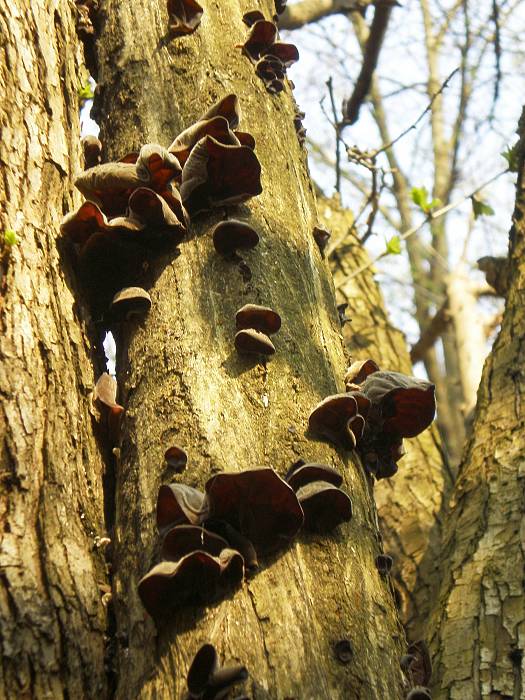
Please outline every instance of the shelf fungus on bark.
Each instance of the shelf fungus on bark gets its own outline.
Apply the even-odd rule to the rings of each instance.
[[[199,3],[194,0],[168,0],[167,4],[168,20],[168,26],[171,37],[175,37],[187,35],[193,33],[200,24],[203,13],[203,9]]]
[[[224,520],[213,518],[208,518],[205,522],[205,527],[220,536],[228,542],[230,547],[240,552],[244,559],[245,565],[245,569],[250,572],[254,572],[259,567],[256,551],[251,541],[239,533],[234,527]]]
[[[217,557],[201,550],[194,551],[184,556],[176,562],[164,561],[156,565],[139,581],[138,588],[139,595],[145,608],[153,617],[158,619],[168,610],[184,604],[203,604],[211,602],[224,592],[240,584],[244,575],[244,566],[243,559],[239,552],[229,549],[223,549]]]
[[[315,463],[304,463],[301,461],[293,465],[288,472],[285,479],[290,486],[296,491],[303,486],[314,481],[324,481],[336,487],[341,486],[343,480],[341,474],[333,468],[327,465]]]
[[[261,173],[261,166],[255,153],[249,146],[224,144],[210,136],[204,136],[193,148],[183,168],[181,187],[181,196],[184,205],[192,216],[218,206],[239,204],[262,192],[260,177]]]
[[[362,440],[359,447],[364,464],[376,479],[392,477],[397,472],[397,463],[405,453],[403,438],[415,437],[430,425],[435,415],[435,387],[430,382],[396,372],[381,371],[372,359],[353,363],[345,375],[345,383],[349,395],[364,394],[371,403]]]
[[[112,444],[117,444],[121,421],[125,408],[116,402],[117,390],[117,382],[112,376],[105,372],[99,378],[96,383],[92,396],[92,405],[99,422],[106,428]]]
[[[151,298],[147,291],[140,287],[128,287],[120,290],[114,297],[111,304],[110,309],[111,318],[115,321],[128,321],[134,318],[145,316],[149,311],[151,307]]]
[[[211,518],[224,520],[252,542],[258,551],[272,551],[293,539],[303,524],[304,516],[296,495],[290,486],[271,468],[256,468],[237,473],[220,473],[208,480],[205,487],[209,503],[209,514]]]
[[[353,658],[354,654],[353,647],[351,643],[348,639],[340,639],[334,646],[334,650],[336,658],[343,664],[348,664]]]
[[[110,217],[121,216],[125,214],[131,193],[139,187],[147,187],[158,192],[166,188],[168,183],[181,175],[181,168],[177,159],[164,148],[155,144],[146,144],[141,148],[136,162],[112,162],[94,166],[80,174],[75,181],[75,187],[89,200],[99,205],[106,215]]]
[[[287,3],[287,0],[275,0],[275,6],[276,12],[278,15],[283,13],[285,11]]]
[[[258,10],[252,10],[254,11],[249,11],[244,14],[242,19],[245,24],[250,28],[255,22],[260,21],[264,21],[264,16],[262,12]]]
[[[228,542],[220,536],[202,527],[193,525],[182,524],[170,528],[165,534],[162,540],[161,552],[163,560],[176,561],[196,550],[201,550],[213,556],[219,556],[222,550],[230,548]]]
[[[85,170],[98,165],[101,161],[102,144],[100,141],[95,135],[86,135],[81,139],[81,143],[83,151]]]
[[[229,145],[241,145],[240,141],[232,130],[226,117],[217,115],[209,119],[197,121],[178,135],[167,150],[175,156],[183,167],[187,160],[192,149],[200,140],[207,136],[210,136],[224,144]]]
[[[299,54],[296,45],[276,41],[278,32],[275,24],[250,12],[246,23],[250,28],[246,41],[240,47],[242,51],[255,65],[256,74],[262,79],[268,92],[275,95],[284,89],[284,79],[286,75],[286,69],[299,59]]]
[[[178,190],[168,186],[159,194],[148,188],[142,187],[135,190],[130,196],[128,204],[132,218],[142,222],[142,234],[136,239],[152,250],[163,244],[178,245],[185,236],[188,217],[187,212],[183,206]]]
[[[325,533],[334,529],[343,522],[349,521],[352,516],[352,506],[350,497],[343,491],[332,484],[324,481],[313,481],[299,488],[296,493],[299,502],[304,512],[304,528],[311,531]]]
[[[160,487],[157,500],[156,513],[156,520],[158,528],[162,531],[167,527],[182,524],[200,525],[208,516],[208,499],[201,491],[185,484],[172,483]]]
[[[264,83],[267,90],[270,94],[277,94],[284,89],[284,80],[286,73],[285,68],[281,61],[277,58],[272,56],[264,56],[258,60],[255,66],[255,71],[257,75]]]
[[[369,410],[370,402],[362,393],[354,392],[354,393],[338,394],[327,397],[317,405],[310,415],[309,420],[309,429],[312,433],[327,439],[336,445],[348,449],[354,449],[362,437],[365,424],[365,420]]]
[[[237,332],[235,336],[235,346],[238,352],[242,354],[258,354],[269,356],[275,353],[275,348],[272,342],[268,336],[277,333],[281,326],[281,319],[278,313],[274,311],[270,308],[253,304],[246,304],[236,312],[236,324]]]
[[[197,652],[188,671],[187,677],[188,697],[192,699],[212,700],[226,697],[230,689],[238,683],[245,681],[248,677],[248,671],[244,665],[236,665],[228,667],[220,667],[216,650],[211,644],[205,644]]]
[[[217,116],[221,116],[227,119],[229,125],[232,130],[236,129],[239,125],[241,117],[240,105],[236,94],[231,93],[218,100],[200,117],[198,121],[205,121]]]
[[[186,467],[188,458],[186,453],[180,446],[175,445],[168,448],[165,452],[164,457],[168,466],[172,469],[177,473],[181,473]]]
[[[327,245],[329,241],[331,236],[330,232],[325,229],[316,226],[313,230],[313,235],[314,239],[318,246],[321,254],[324,258],[324,252]]]
[[[236,251],[240,249],[245,250],[251,249],[258,245],[259,239],[258,234],[252,226],[246,222],[233,219],[228,219],[217,224],[213,229],[212,234],[215,250],[224,257],[237,260]]]
[[[376,567],[378,571],[381,576],[386,577],[390,573],[393,563],[393,558],[389,555],[385,554],[381,554],[376,557],[375,561]]]
[[[83,246],[94,233],[119,233],[123,235],[130,235],[139,232],[144,228],[144,224],[135,218],[124,216],[119,216],[109,220],[96,203],[89,201],[85,201],[77,210],[66,215],[61,225],[61,233],[74,243]]]

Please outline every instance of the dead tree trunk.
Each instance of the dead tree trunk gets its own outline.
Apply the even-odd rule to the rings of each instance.
[[[99,43],[99,114],[103,116],[101,138],[114,158],[150,140],[166,146],[182,128],[194,122],[216,99],[234,91],[239,97],[243,114],[241,127],[255,135],[257,155],[262,165],[263,194],[227,214],[249,220],[260,232],[261,244],[246,257],[252,279],[245,280],[236,266],[217,257],[208,232],[225,215],[224,209],[193,220],[179,258],[169,254],[151,270],[153,307],[146,321],[118,346],[118,376],[126,409],[118,474],[114,565],[120,697],[179,697],[185,686],[184,677],[194,653],[204,641],[214,643],[222,657],[241,660],[251,672],[253,698],[400,698],[403,694],[399,658],[403,648],[403,634],[396,617],[391,591],[373,565],[380,548],[373,499],[358,459],[305,436],[309,413],[320,399],[343,388],[344,355],[330,274],[311,233],[317,222],[312,186],[293,125],[294,108],[288,91],[271,97],[238,47],[247,37],[241,14],[254,7],[233,2],[205,3],[203,21],[193,35],[168,41],[165,3],[103,1],[103,20]],[[354,520],[330,536],[303,536],[279,557],[265,560],[259,572],[233,596],[212,607],[176,613],[156,630],[137,597],[137,581],[151,565],[157,545],[154,514],[158,486],[173,477],[163,466],[163,451],[175,441],[189,451],[189,464],[182,480],[200,488],[217,469],[236,471],[255,465],[271,465],[282,475],[298,457],[329,463],[341,469],[354,503]],[[235,311],[247,301],[273,306],[284,318],[275,356],[266,364],[243,359],[233,349]],[[349,638],[355,653],[349,666],[341,665],[334,656],[334,643]],[[268,18],[274,13],[273,3],[258,4]]]
[[[65,0],[52,3],[33,3],[17,0],[0,6],[0,128],[0,439],[0,698],[103,697],[105,693],[104,644],[106,617],[99,585],[106,583],[105,563],[97,544],[104,535],[103,466],[94,438],[89,410],[89,394],[93,386],[93,374],[81,308],[74,302],[72,277],[56,243],[63,212],[71,207],[72,174],[79,169],[79,115],[78,90],[82,69],[71,4]],[[18,243],[9,246],[4,232],[15,232]]]
[[[484,368],[472,433],[452,496],[444,534],[444,549],[440,564],[442,575],[441,589],[431,622],[435,663],[434,686],[437,699],[461,698],[470,700],[525,697],[524,678],[524,632],[525,608],[523,534],[525,506],[523,484],[524,417],[525,385],[523,380],[525,312],[523,255],[525,251],[525,201],[523,193],[523,151],[525,120],[523,115],[520,124],[521,146],[521,169],[518,179],[516,205],[510,237],[510,285],[501,330]]]

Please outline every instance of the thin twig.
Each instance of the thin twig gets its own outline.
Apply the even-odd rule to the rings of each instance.
[[[478,187],[468,194],[457,200],[441,208],[431,212],[418,224],[405,232],[400,236],[400,240],[405,240],[413,235],[423,228],[425,224],[440,217],[459,206],[472,197],[477,194],[483,189],[502,176],[508,173],[509,169],[500,172]],[[356,270],[350,275],[336,285],[336,289],[339,288],[349,280],[355,278],[363,272],[371,267],[381,259],[390,253],[386,250],[380,254],[373,258],[367,263]]]
[[[335,103],[333,88],[333,81],[331,76],[326,83],[328,90],[331,104],[335,134],[336,142],[335,154],[336,160],[335,166],[336,178],[335,188],[336,192],[340,194],[341,190],[341,177],[340,154],[340,146],[341,142],[340,133],[340,126],[337,114],[337,111]]]

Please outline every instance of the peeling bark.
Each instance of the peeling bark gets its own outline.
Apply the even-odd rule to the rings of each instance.
[[[523,265],[525,250],[525,205],[522,155],[517,190],[517,198],[510,238],[509,292],[501,330],[483,370],[472,434],[465,451],[456,486],[452,494],[444,535],[444,550],[440,565],[443,580],[431,623],[433,631],[432,649],[435,660],[434,695],[439,700],[470,700],[502,698],[524,698],[525,596],[523,577],[524,559],[523,541],[525,504],[523,478],[525,384],[523,379],[525,319],[525,271]],[[525,129],[525,115],[520,124],[522,154]]]
[[[401,610],[401,616],[410,640],[425,638],[428,618],[433,597],[439,585],[439,571],[437,567],[442,527],[442,508],[452,484],[452,478],[440,446],[437,430],[434,426],[415,439],[406,440],[407,454],[399,463],[399,472],[391,479],[380,480],[374,488],[385,551],[394,556],[393,574]],[[348,302],[346,313],[350,320],[344,327],[344,338],[353,360],[373,358],[381,368],[412,374],[412,368],[406,342],[401,332],[390,324],[379,288],[370,269],[357,277],[347,280],[351,273],[367,262],[368,256],[353,234],[349,233],[344,243],[331,257],[339,303]],[[351,230],[352,216],[349,211],[341,209],[334,200],[323,200],[319,210],[326,227],[332,230],[335,239],[339,239],[343,232]]]
[[[317,222],[312,186],[294,128],[294,108],[289,91],[270,97],[247,59],[234,47],[245,39],[242,12],[255,7],[233,2],[205,3],[202,24],[193,36],[166,43],[167,19],[163,5],[107,0],[102,5],[105,18],[99,42],[100,114],[105,114],[101,136],[112,157],[152,140],[166,145],[220,97],[234,90],[239,96],[243,114],[241,128],[254,134],[263,172],[263,194],[227,214],[250,221],[262,237],[258,247],[244,256],[253,276],[246,282],[235,265],[216,256],[208,231],[225,215],[224,209],[195,219],[179,256],[169,254],[151,269],[153,308],[144,323],[118,340],[118,376],[126,409],[117,486],[115,581],[119,674],[118,697],[179,697],[185,687],[185,674],[196,650],[206,641],[215,644],[221,659],[246,664],[251,676],[250,691],[252,698],[402,698],[403,682],[397,661],[404,649],[403,634],[396,617],[391,592],[373,564],[379,549],[373,501],[359,461],[305,436],[309,412],[323,396],[343,389],[344,356],[330,274],[312,235]],[[258,573],[232,596],[208,608],[182,610],[155,627],[140,604],[135,586],[154,560],[158,537],[153,520],[158,486],[173,477],[163,464],[163,452],[174,440],[189,453],[188,467],[179,480],[200,487],[219,469],[234,471],[260,464],[273,466],[282,475],[299,456],[326,462],[341,469],[354,503],[354,519],[329,536],[303,535],[281,555],[265,558]],[[277,353],[266,365],[237,356],[233,346],[235,311],[247,301],[268,305],[280,313],[284,325],[275,338]],[[347,666],[335,660],[334,644],[342,638],[350,639],[355,654]],[[134,39],[138,25],[148,27],[138,43]]]
[[[79,166],[79,110],[77,94],[81,64],[70,3],[63,1],[40,3],[18,0],[0,6],[0,90],[3,96],[0,106],[1,139],[0,144],[0,231],[15,230],[19,242],[9,250],[0,248],[2,263],[0,293],[0,630],[0,698],[102,697],[105,693],[104,644],[106,617],[98,584],[106,582],[105,566],[96,538],[105,535],[102,487],[103,466],[94,437],[88,407],[93,374],[80,306],[76,306],[68,264],[56,242],[63,209],[71,207],[72,176]]]

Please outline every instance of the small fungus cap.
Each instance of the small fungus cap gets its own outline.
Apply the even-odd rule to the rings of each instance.
[[[200,117],[198,121],[204,121],[212,118],[216,116],[221,116],[226,118],[231,129],[235,129],[239,126],[241,115],[239,101],[236,94],[229,94],[216,102]]]
[[[277,28],[275,24],[269,21],[263,19],[255,22],[252,26],[247,38],[242,47],[243,51],[252,61],[256,62],[270,46],[274,43],[277,36]]]
[[[365,360],[353,362],[347,370],[344,379],[345,385],[359,385],[363,383],[370,374],[379,371],[379,366],[371,359],[367,359]]]
[[[186,467],[188,458],[186,453],[180,446],[175,445],[168,448],[165,452],[164,457],[169,467],[173,468],[177,473],[182,472]]]
[[[251,328],[267,335],[271,335],[279,331],[281,327],[281,318],[278,313],[274,311],[270,308],[254,304],[246,304],[237,311],[236,316],[236,326],[238,330]]]
[[[298,488],[297,497],[304,512],[304,527],[309,530],[320,532],[327,532],[332,530],[340,524],[351,519],[352,515],[352,506],[350,498],[345,492],[329,483],[321,481],[315,481]]]
[[[236,333],[234,341],[235,347],[240,354],[259,354],[265,356],[272,356],[275,352],[275,347],[269,337],[265,334],[253,329],[243,329]]]
[[[236,473],[221,473],[214,476],[206,483],[206,491],[210,506],[210,516],[225,520],[255,544],[256,549],[269,550],[278,548],[282,543],[291,539],[296,535],[303,522],[303,513],[296,496],[291,487],[271,468],[258,468]]]
[[[259,236],[253,227],[246,222],[241,221],[234,219],[228,219],[217,224],[213,229],[213,239],[215,250],[220,254],[226,257],[234,254],[237,249],[250,249],[255,247],[259,241]]]
[[[189,694],[195,697],[199,696],[205,691],[212,676],[218,670],[219,666],[217,653],[212,644],[204,644],[196,654],[188,671],[187,680]]]
[[[320,435],[341,446],[352,449],[355,447],[356,437],[350,421],[359,414],[366,414],[370,402],[362,395],[357,396],[348,393],[329,396],[319,403],[311,413],[309,419],[309,428],[311,432]],[[356,421],[356,425],[362,423]]]
[[[157,525],[160,531],[170,525],[185,524],[189,524],[198,525],[205,520],[208,514],[208,506],[206,497],[201,491],[184,484],[172,483],[160,487],[157,500],[156,515]]]
[[[162,557],[167,560],[176,561],[193,551],[200,550],[204,551],[213,556],[218,557],[223,549],[230,549],[229,543],[225,539],[214,533],[209,531],[202,527],[184,524],[175,526],[167,531],[162,541]]]
[[[250,27],[257,21],[264,20],[264,16],[262,12],[258,10],[254,10],[248,12],[244,14],[242,19],[245,24]]]
[[[194,32],[199,25],[203,14],[203,9],[199,3],[195,0],[168,0],[167,5],[169,25],[169,30],[172,37],[182,36]]]
[[[114,320],[122,321],[126,321],[135,316],[142,316],[148,313],[151,307],[151,298],[147,291],[140,287],[128,287],[119,291],[114,297],[111,304],[110,309],[111,314]]]
[[[240,145],[240,141],[232,130],[226,117],[218,115],[209,119],[197,122],[186,129],[178,135],[169,147],[169,152],[175,155],[182,166],[186,162],[192,149],[198,141],[207,136],[211,136],[222,143],[232,145]]]
[[[306,463],[304,464],[294,465],[289,471],[286,476],[287,483],[296,491],[303,486],[314,481],[321,481],[329,483],[336,487],[341,486],[343,479],[340,473],[336,470],[328,465],[313,463]]]

